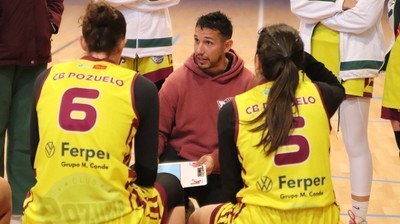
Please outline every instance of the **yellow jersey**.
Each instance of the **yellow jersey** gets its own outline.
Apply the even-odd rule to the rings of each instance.
[[[299,85],[295,95],[299,113],[294,115],[294,126],[286,144],[279,147],[277,151],[266,156],[262,147],[255,146],[259,143],[262,132],[251,132],[250,130],[260,124],[252,124],[246,123],[258,116],[265,106],[272,82],[262,84],[234,98],[234,107],[236,112],[237,132],[236,142],[239,160],[242,165],[242,177],[244,186],[237,194],[238,201],[243,203],[285,210],[324,207],[335,202],[334,194],[331,177],[329,153],[330,147],[330,122],[318,89],[312,82],[304,81],[299,83]]]
[[[155,188],[141,188],[130,183],[134,180],[133,171],[129,168],[132,140],[136,132],[138,121],[132,88],[138,75],[134,71],[126,69],[107,61],[81,59],[56,65],[51,68],[43,82],[36,106],[40,138],[36,154],[34,165],[37,183],[30,191],[25,199],[23,221],[27,223],[95,223],[122,223],[126,222],[137,223],[146,215],[143,210],[152,210],[152,203],[146,204],[145,198],[157,202],[161,201],[160,195]],[[163,212],[163,206],[155,208],[154,220],[160,219]]]

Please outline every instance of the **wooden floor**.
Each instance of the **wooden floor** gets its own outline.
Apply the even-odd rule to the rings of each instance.
[[[231,18],[234,28],[234,49],[244,58],[246,65],[250,70],[254,70],[253,62],[258,29],[264,24],[285,23],[298,27],[298,19],[290,13],[289,0],[182,0],[179,5],[170,8],[174,33],[174,66],[178,68],[193,51],[193,34],[195,22],[200,15],[213,11],[220,10],[225,13]],[[391,224],[400,223],[400,160],[390,124],[388,121],[380,119],[380,111],[384,74],[375,79],[374,97],[371,102],[369,125],[369,140],[373,158],[374,170],[373,184],[368,219],[370,224]],[[82,13],[88,0],[65,0],[65,12],[59,34],[53,37],[53,64],[82,56],[82,52],[77,41],[80,34],[78,19]],[[349,168],[347,156],[340,132],[337,132],[337,117],[332,118],[332,157],[332,172],[337,199],[342,211],[342,222],[347,223],[347,211],[350,207],[350,195]],[[387,43],[389,40],[389,30],[385,16],[383,22]]]

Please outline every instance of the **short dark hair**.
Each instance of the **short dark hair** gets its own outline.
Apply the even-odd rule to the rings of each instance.
[[[227,39],[231,38],[233,33],[233,29],[232,24],[230,20],[225,14],[220,11],[215,11],[202,16],[198,18],[196,25],[196,27],[200,27],[201,29],[206,28],[219,31],[222,36]]]

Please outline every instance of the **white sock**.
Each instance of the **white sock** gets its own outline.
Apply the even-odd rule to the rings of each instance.
[[[358,201],[354,200],[352,200],[352,212],[356,215],[354,216],[359,217],[365,220],[366,220],[367,214],[369,203],[369,201],[363,202]]]
[[[10,224],[21,224],[22,222],[22,215],[14,215],[14,213],[11,217],[11,219]]]

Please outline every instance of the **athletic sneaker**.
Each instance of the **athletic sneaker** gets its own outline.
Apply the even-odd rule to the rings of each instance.
[[[349,223],[350,224],[368,224],[368,222],[364,219],[360,217],[358,217],[351,211],[353,210],[348,210],[348,214],[350,218]]]

